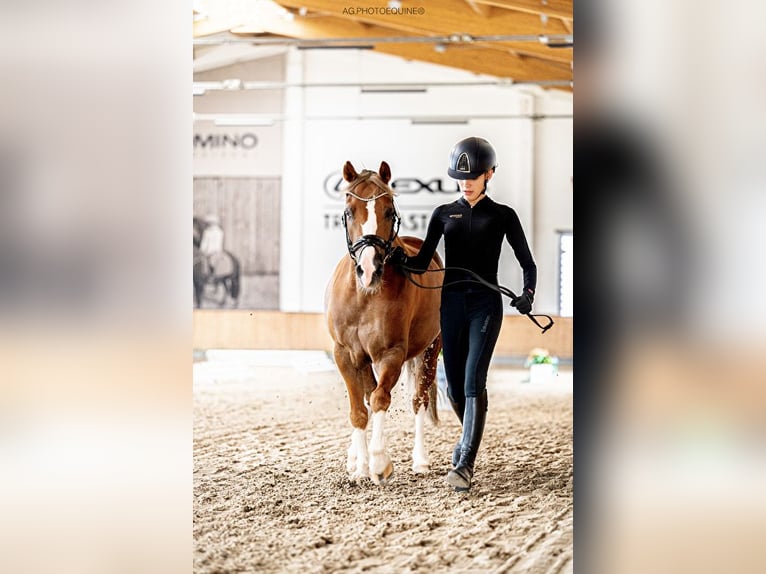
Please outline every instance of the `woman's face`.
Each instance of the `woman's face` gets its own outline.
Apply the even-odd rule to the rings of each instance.
[[[472,204],[479,200],[485,187],[486,183],[492,176],[492,172],[490,171],[480,175],[476,179],[458,180],[459,187],[465,199],[471,204]]]

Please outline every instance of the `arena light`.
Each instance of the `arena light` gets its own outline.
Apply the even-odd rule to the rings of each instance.
[[[462,117],[432,116],[434,117],[417,117],[411,119],[411,125],[467,125],[469,122],[468,118]]]
[[[313,41],[309,44],[304,44],[296,43],[294,44],[298,50],[345,50],[349,49],[362,50],[373,50],[375,45],[369,44],[360,44],[338,45],[328,45],[327,43],[320,41]]]
[[[429,90],[425,86],[419,85],[401,85],[391,84],[389,85],[363,85],[360,89],[361,93],[425,93]]]
[[[235,78],[229,79],[224,79],[221,84],[223,90],[227,90],[234,91],[243,89],[244,85],[241,79]]]
[[[550,48],[568,48],[573,47],[573,36],[569,35],[556,35],[552,36],[546,35],[540,35],[537,40],[542,44],[543,44]]]

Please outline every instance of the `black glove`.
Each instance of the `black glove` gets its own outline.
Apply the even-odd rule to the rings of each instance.
[[[532,303],[534,298],[534,294],[530,291],[525,289],[522,294],[514,298],[511,302],[511,306],[517,309],[519,313],[525,315],[530,313],[532,309]]]
[[[391,264],[401,269],[401,267],[407,265],[408,257],[405,252],[401,247],[397,246],[391,253],[388,260]]]

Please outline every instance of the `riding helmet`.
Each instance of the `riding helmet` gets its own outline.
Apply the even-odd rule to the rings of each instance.
[[[487,171],[496,167],[496,156],[494,148],[487,140],[477,137],[470,137],[457,142],[452,149],[450,155],[448,175],[454,179],[474,179]]]

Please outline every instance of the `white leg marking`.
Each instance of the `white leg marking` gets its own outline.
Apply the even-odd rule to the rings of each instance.
[[[372,416],[372,435],[370,445],[370,460],[369,467],[372,478],[383,473],[391,463],[390,459],[385,452],[386,448],[384,436],[384,427],[386,411],[377,411]]]
[[[429,469],[429,456],[425,445],[424,434],[424,424],[426,413],[426,407],[422,405],[415,416],[415,435],[413,451],[413,464],[412,468],[414,473],[426,473]]]
[[[352,432],[351,441],[349,447],[347,451],[347,473],[352,474],[356,468],[357,456],[357,451],[355,443],[354,445],[354,440],[356,429]]]
[[[368,458],[366,438],[366,434],[365,430],[355,428],[352,433],[351,444],[348,450],[347,469],[352,479],[360,479],[368,477]]]

